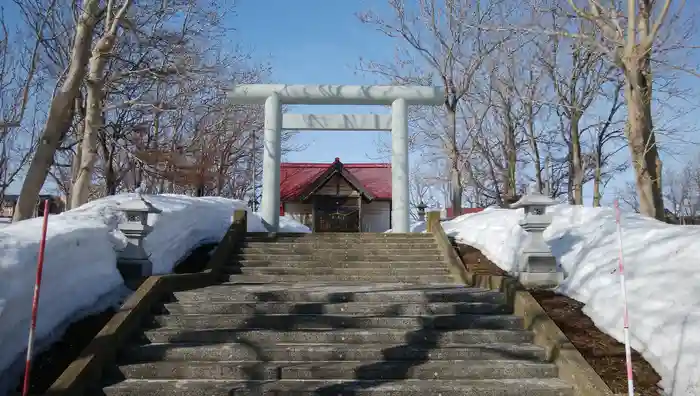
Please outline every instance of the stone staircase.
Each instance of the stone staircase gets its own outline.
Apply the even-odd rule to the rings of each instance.
[[[117,366],[105,369],[102,387],[90,394],[113,396],[348,395],[535,396],[574,395],[571,386],[557,378],[557,367],[544,360],[544,350],[532,344],[533,335],[522,327],[521,319],[510,314],[503,293],[456,285],[432,236],[417,234],[366,234],[278,234],[274,236],[249,234],[240,254],[227,267],[220,284],[174,293],[171,300],[163,302],[145,324],[144,330],[121,351]]]

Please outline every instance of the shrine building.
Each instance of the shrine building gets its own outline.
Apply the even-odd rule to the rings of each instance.
[[[393,227],[391,215],[392,207],[392,173],[390,164],[376,163],[344,164],[337,157],[332,164],[312,163],[282,163],[280,170],[280,214],[290,216],[311,228],[313,232],[383,232]]]

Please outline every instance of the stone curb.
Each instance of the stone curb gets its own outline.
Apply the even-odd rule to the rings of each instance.
[[[558,366],[559,378],[572,385],[576,396],[614,396],[613,392],[547,314],[534,297],[513,278],[506,276],[479,274],[469,272],[454,248],[440,223],[439,212],[428,212],[427,231],[433,235],[450,268],[450,272],[454,278],[469,286],[501,291],[506,293],[507,301],[512,304],[514,314],[523,318],[524,327],[534,333],[534,344],[545,348],[547,359]]]

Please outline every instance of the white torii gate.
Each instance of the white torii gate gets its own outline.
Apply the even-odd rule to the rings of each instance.
[[[263,84],[236,85],[228,94],[236,104],[265,104],[262,200],[261,205],[261,216],[276,232],[279,228],[281,141],[282,129],[299,130],[375,130],[392,131],[392,228],[394,232],[409,232],[410,221],[409,210],[408,113],[408,105],[438,105],[444,102],[444,87],[398,86],[303,85],[302,85]],[[392,105],[392,115],[338,115],[282,114],[282,104],[329,105]]]

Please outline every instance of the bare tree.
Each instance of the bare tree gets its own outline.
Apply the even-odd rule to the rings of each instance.
[[[566,128],[562,130],[563,138],[568,147],[569,173],[568,189],[570,203],[579,205],[583,205],[583,186],[585,178],[585,171],[589,164],[584,163],[586,157],[582,151],[584,134],[582,122],[586,112],[602,94],[600,87],[609,80],[610,70],[603,60],[603,55],[596,49],[579,45],[576,41],[562,47],[562,37],[553,36],[539,45],[539,64],[547,75],[552,86],[555,97],[557,113],[566,119]],[[582,20],[577,23],[580,32],[591,32],[589,21]],[[558,18],[559,9],[552,14],[554,30],[559,26]]]
[[[618,145],[611,148],[609,146],[622,140],[623,136],[623,132],[615,118],[618,111],[623,105],[621,94],[622,84],[618,79],[614,84],[610,98],[611,102],[609,111],[607,117],[597,124],[592,125],[588,128],[591,132],[591,140],[593,144],[592,154],[594,166],[593,183],[593,198],[592,205],[596,207],[600,206],[604,187],[611,179],[614,175],[627,169],[627,163],[610,166],[614,157],[620,149],[625,146]]]
[[[72,189],[71,200],[71,207],[77,207],[87,202],[89,195],[94,166],[97,161],[98,151],[99,130],[103,127],[103,103],[105,79],[105,69],[107,65],[107,56],[115,46],[119,29],[133,0],[125,0],[118,8],[112,1],[108,1],[104,13],[104,32],[93,47],[89,63],[87,85],[85,126],[83,130],[79,170]]]
[[[42,82],[37,79],[40,55],[41,31],[46,25],[48,17],[55,7],[56,0],[52,0],[47,6],[46,14],[39,19],[36,26],[19,25],[16,30],[11,31],[3,9],[0,9],[0,203],[4,200],[6,190],[16,179],[28,161],[36,145],[37,141],[34,130],[38,112],[34,110],[32,120],[25,120],[25,114],[32,94],[40,89]],[[41,104],[41,100],[37,98],[35,108]]]
[[[430,207],[436,207],[439,203],[436,198],[435,184],[440,182],[440,177],[434,172],[438,170],[430,163],[420,162],[413,165],[409,175],[409,197],[411,208],[411,215],[414,220],[419,220],[417,211],[420,204]]]
[[[659,36],[661,28],[668,19],[672,0],[627,0],[604,6],[597,0],[588,0],[586,6],[578,6],[574,0],[567,0],[578,17],[586,19],[597,28],[597,33],[590,35],[585,32],[575,32],[571,35],[575,37],[583,44],[595,49],[606,56],[609,61],[622,72],[625,83],[624,89],[628,118],[625,130],[635,172],[635,184],[639,199],[639,207],[642,214],[662,220],[665,218],[661,181],[662,167],[654,129],[652,113],[652,54],[655,42]],[[621,3],[627,3],[624,9]]]
[[[520,74],[514,57],[511,51],[507,51],[505,60],[494,66],[489,80],[490,84],[489,89],[493,104],[491,113],[492,119],[491,128],[486,134],[482,134],[482,142],[490,138],[496,140],[495,148],[500,153],[496,154],[489,150],[482,150],[482,155],[491,156],[493,164],[498,170],[498,175],[500,179],[500,194],[502,198],[497,198],[502,203],[516,196],[518,159],[522,131],[524,126],[523,122],[521,102],[517,96]],[[494,179],[495,185],[499,182]]]
[[[5,134],[12,128],[20,127],[30,98],[30,92],[33,86],[37,71],[41,49],[42,32],[48,20],[47,15],[54,11],[56,0],[52,0],[48,5],[44,15],[38,22],[34,30],[28,29],[20,29],[14,42],[6,22],[4,11],[0,8],[0,92],[2,104],[0,111],[0,134]],[[23,44],[28,36],[32,36],[34,44],[29,48],[23,48]],[[29,56],[28,64],[23,64],[22,56]]]
[[[457,126],[459,103],[469,95],[476,77],[484,62],[507,38],[500,34],[492,34],[472,27],[492,20],[502,14],[501,1],[480,1],[465,3],[446,0],[419,0],[416,7],[401,0],[387,0],[393,14],[387,19],[374,12],[367,12],[359,15],[361,21],[372,26],[389,37],[397,38],[400,42],[399,46],[404,48],[403,57],[398,63],[400,67],[370,63],[366,69],[375,73],[391,78],[393,82],[411,80],[406,74],[406,70],[400,70],[402,65],[417,68],[413,63],[413,53],[425,64],[429,70],[418,71],[419,76],[414,76],[413,80],[431,82],[434,74],[445,88],[445,97],[444,108],[447,118],[444,132],[439,134],[439,139],[450,162],[451,205],[457,216],[461,213],[464,184],[465,157],[460,149],[461,143]]]
[[[543,112],[544,106],[544,102],[542,93],[543,83],[542,74],[532,68],[528,68],[522,79],[523,83],[521,87],[519,84],[514,84],[514,89],[520,102],[522,103],[522,111],[523,127],[529,147],[529,154],[531,158],[536,188],[540,193],[544,193],[543,163],[542,156],[540,152],[541,146],[541,133],[539,130],[541,124],[540,117]]]
[[[692,198],[693,178],[693,173],[691,167],[686,167],[680,171],[666,169],[664,177],[666,182],[665,187],[664,197],[673,216],[677,219],[678,223],[683,224],[685,219],[693,215],[696,210],[697,200]]]
[[[86,68],[94,29],[99,20],[100,0],[83,0],[82,5],[82,10],[76,23],[69,65],[66,71],[65,76],[52,98],[47,119],[41,135],[40,140],[29,166],[26,176],[22,185],[19,198],[14,212],[13,221],[23,220],[31,217],[38,198],[39,193],[45,181],[53,162],[55,152],[71,125],[74,101],[77,96],[86,73]]]
[[[622,206],[632,210],[636,213],[640,213],[641,207],[639,197],[636,191],[635,183],[626,183],[624,187],[619,189],[616,193],[618,197],[619,201]]]

